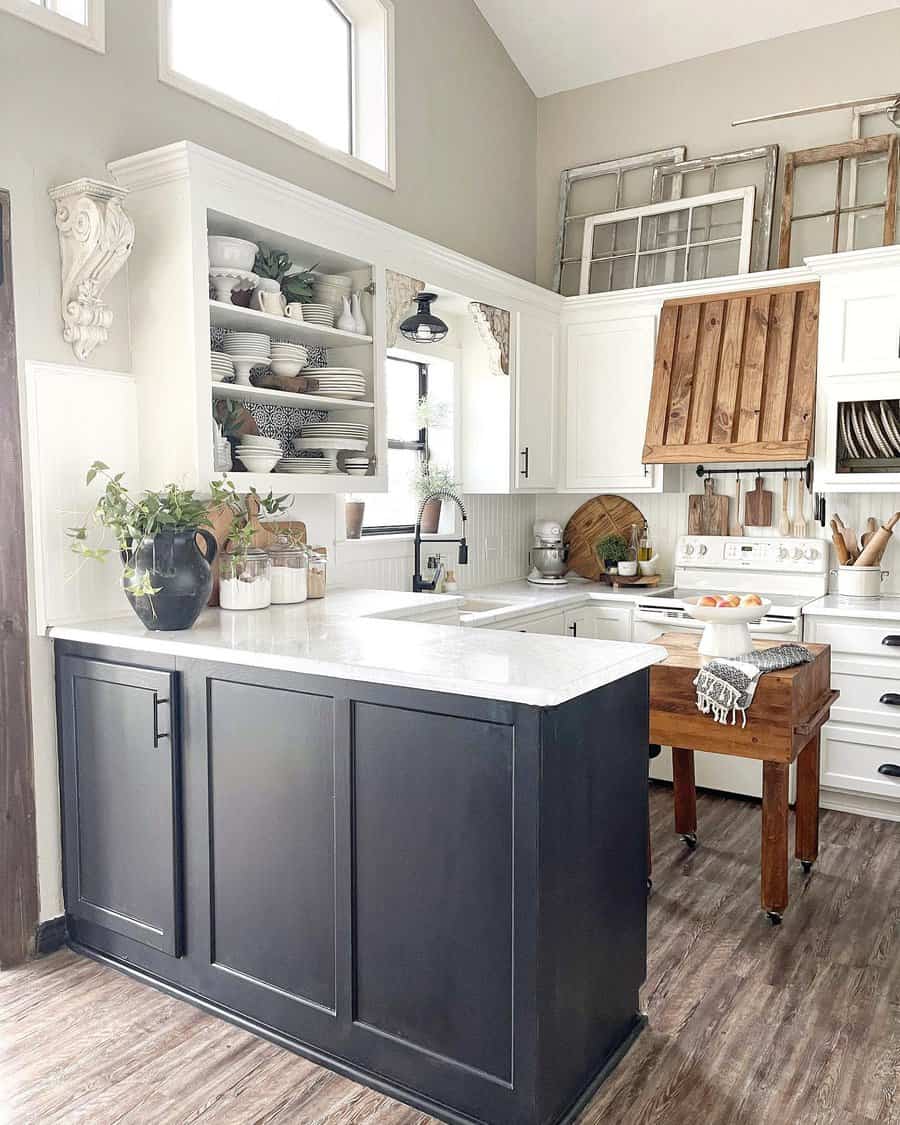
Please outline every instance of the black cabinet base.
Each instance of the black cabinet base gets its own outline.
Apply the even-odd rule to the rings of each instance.
[[[356,1082],[383,1093],[451,1125],[490,1125],[481,1119],[464,1115],[337,1057],[331,1056],[175,985],[118,959],[69,939],[66,944],[73,951],[114,969],[198,1008]],[[646,1013],[635,1013],[634,1022],[619,1045],[608,1057],[584,1089],[562,1115],[550,1121],[546,1125],[571,1125],[604,1082],[613,1072],[648,1023]]]

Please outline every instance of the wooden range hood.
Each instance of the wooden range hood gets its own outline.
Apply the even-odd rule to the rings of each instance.
[[[660,317],[643,461],[647,464],[761,461],[801,461],[811,456],[816,380],[819,286],[817,282],[666,301]]]

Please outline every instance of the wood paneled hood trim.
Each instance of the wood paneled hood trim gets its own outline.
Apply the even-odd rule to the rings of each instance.
[[[660,318],[643,461],[650,464],[776,460],[804,460],[810,456],[813,432],[817,351],[819,286],[817,282],[665,301]]]

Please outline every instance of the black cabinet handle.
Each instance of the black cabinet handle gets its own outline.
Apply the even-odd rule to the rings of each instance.
[[[900,635],[892,634],[884,637],[882,641],[882,645],[890,647],[900,647]]]
[[[880,696],[879,703],[892,706],[900,706],[900,693],[888,692]]]
[[[520,474],[524,476],[527,479],[529,475],[529,447],[525,446],[520,452],[520,456],[523,460],[523,466],[520,470]]]
[[[577,622],[573,622],[568,626],[568,630],[572,633],[573,636],[577,636]]]
[[[900,778],[900,764],[890,763],[886,763],[879,766],[878,771],[880,774],[895,778]]]
[[[160,698],[154,692],[153,701],[153,745],[154,749],[158,748],[161,740],[166,739],[170,737],[170,732],[161,732],[159,728],[159,704],[169,704],[168,698]]]

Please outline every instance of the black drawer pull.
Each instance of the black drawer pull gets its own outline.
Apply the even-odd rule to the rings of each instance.
[[[878,771],[880,774],[895,778],[900,778],[900,764],[890,763],[886,763],[879,766]]]
[[[153,700],[153,746],[155,750],[159,747],[161,740],[170,738],[170,733],[160,731],[159,724],[159,708],[160,704],[169,704],[168,698],[160,698],[154,691]]]
[[[900,706],[900,693],[888,692],[881,695],[879,701],[882,704],[893,706]]]
[[[890,647],[900,647],[900,635],[892,634],[884,637],[882,641],[882,645]]]

